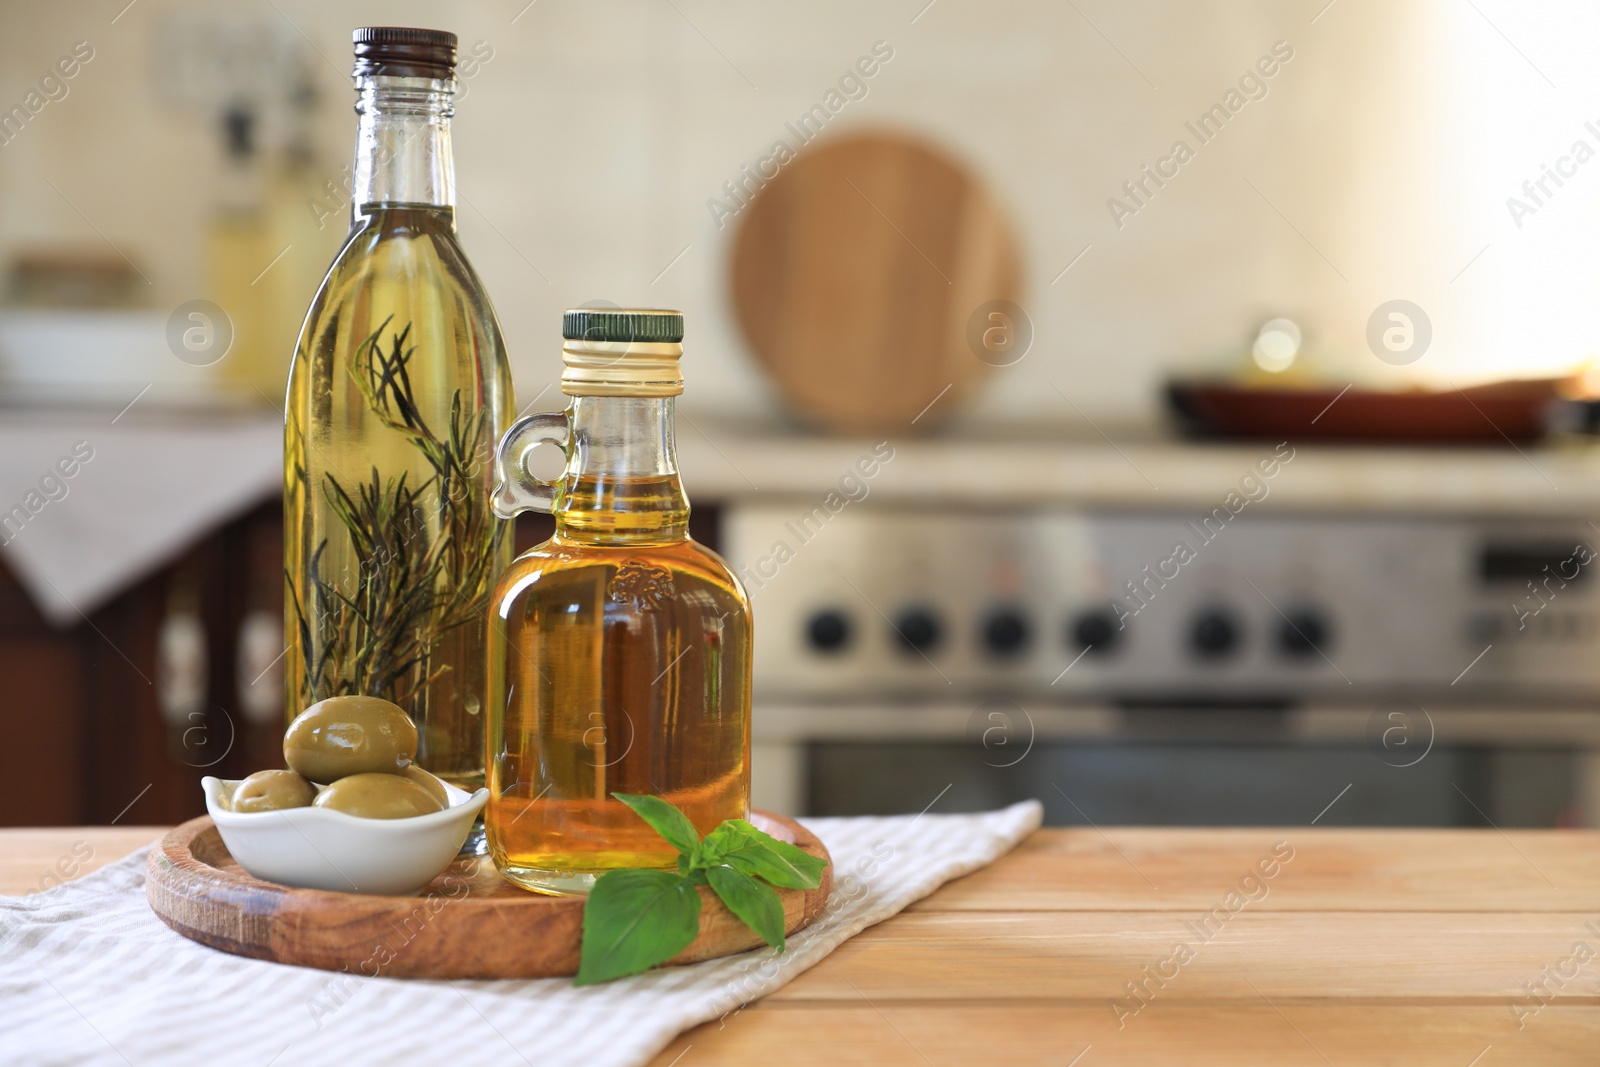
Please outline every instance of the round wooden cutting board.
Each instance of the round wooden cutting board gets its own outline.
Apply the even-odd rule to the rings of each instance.
[[[545,896],[525,891],[501,879],[488,857],[459,859],[416,897],[351,894],[293,888],[255,879],[235,864],[208,815],[175,827],[150,854],[147,864],[147,896],[154,913],[181,935],[223,951],[258,959],[373,976],[447,978],[525,978],[569,976],[577,971],[584,898]],[[698,939],[668,963],[684,964],[746,951],[764,943],[704,887]],[[815,890],[779,890],[790,935],[821,914],[832,888],[831,864]],[[829,855],[819,840],[797,823],[779,816],[753,813],[751,821],[768,833],[823,859]]]
[[[1018,301],[1021,270],[1016,242],[996,202],[966,169],[924,143],[895,134],[846,135],[805,149],[765,184],[739,213],[731,266],[732,299],[744,336],[756,357],[800,416],[824,428],[842,432],[902,434],[929,428],[996,362],[980,358],[970,338],[983,336],[987,304]]]

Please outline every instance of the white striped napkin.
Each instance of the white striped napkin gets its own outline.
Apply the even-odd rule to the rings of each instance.
[[[444,1064],[465,1056],[502,1063],[562,1061],[597,1067],[631,1067],[646,1062],[682,1031],[778,989],[861,930],[900,911],[948,880],[988,865],[1039,826],[1042,806],[1031,801],[988,813],[804,820],[828,847],[835,863],[834,893],[822,918],[793,937],[781,957],[769,948],[580,989],[566,979],[447,981],[357,977],[236,957],[188,941],[167,928],[147,907],[144,889],[145,849],[73,883],[40,894],[0,900],[0,1061],[18,1067],[152,1066],[210,1063],[262,1067],[273,1065]]]

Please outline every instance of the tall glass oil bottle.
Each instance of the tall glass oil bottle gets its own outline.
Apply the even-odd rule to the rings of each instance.
[[[456,36],[438,31],[379,27],[356,30],[354,83],[358,93],[352,229],[307,313],[292,363],[285,420],[286,711],[291,716],[328,695],[359,694],[385,696],[408,710],[420,729],[419,761],[427,770],[470,790],[483,782],[487,594],[510,555],[503,525],[490,510],[493,450],[512,413],[511,384],[500,331],[487,296],[456,241],[450,126]]]
[[[565,315],[563,391],[571,398],[565,414],[532,415],[513,426],[500,444],[495,508],[504,517],[523,510],[553,511],[557,528],[551,540],[519,556],[496,584],[489,654],[489,799],[484,821],[491,855],[503,875],[525,887],[549,893],[583,893],[608,868],[673,866],[677,854],[612,793],[658,794],[680,807],[702,833],[749,812],[751,617],[748,597],[725,562],[688,536],[689,506],[678,474],[672,399],[681,392],[682,317],[676,311],[579,309]],[[568,464],[558,483],[540,482],[526,471],[531,448],[549,443],[564,448]]]

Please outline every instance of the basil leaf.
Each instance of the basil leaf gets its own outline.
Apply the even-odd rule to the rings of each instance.
[[[710,833],[702,845],[702,852],[716,851],[723,862],[750,876],[759,877],[780,888],[809,889],[819,886],[821,873],[828,861],[812,856],[796,846],[777,840],[744,820],[728,820]]]
[[[706,875],[711,888],[734,915],[752,929],[771,946],[782,952],[785,947],[785,926],[783,906],[775,891],[731,866],[721,865],[708,868]]]
[[[691,853],[700,843],[700,838],[693,825],[679,809],[666,800],[654,796],[613,793],[613,797],[627,805],[657,832],[664,839],[681,853]]]
[[[725,833],[719,836],[720,826],[708,834],[688,856],[691,866],[699,868],[709,868],[723,863],[724,848],[733,840]]]
[[[583,986],[639,973],[668,960],[690,944],[698,933],[701,902],[698,892],[686,878],[668,871],[641,869],[610,870],[597,879],[584,905],[580,968],[573,984]]]

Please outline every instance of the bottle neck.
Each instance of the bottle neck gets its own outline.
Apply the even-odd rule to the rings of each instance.
[[[554,510],[558,537],[592,543],[609,544],[659,543],[686,539],[689,505],[678,473],[675,446],[673,398],[604,397],[584,396],[572,398],[568,410],[571,432],[568,463]]]
[[[396,205],[436,207],[453,210],[455,203],[455,179],[450,131],[455,81],[413,77],[365,75],[356,78],[358,127],[353,173],[352,212],[357,221],[368,213],[370,205]]]

